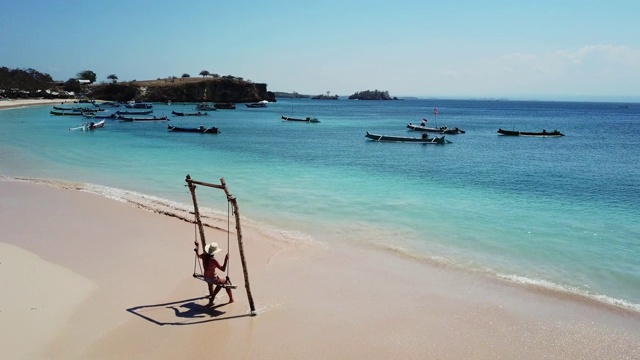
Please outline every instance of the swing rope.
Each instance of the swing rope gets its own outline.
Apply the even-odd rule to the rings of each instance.
[[[204,275],[203,266],[199,260],[197,251],[194,251],[194,262],[193,277],[204,281],[208,282]],[[230,248],[230,212],[232,211],[230,205],[230,201],[228,201],[227,222],[227,252]],[[225,284],[215,284],[218,286],[234,288],[237,286],[233,285],[229,276],[230,264],[230,260],[227,264],[226,273],[226,280]],[[198,239],[197,230],[197,221],[194,221],[194,240],[197,244]]]

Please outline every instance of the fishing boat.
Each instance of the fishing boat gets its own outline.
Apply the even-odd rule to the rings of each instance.
[[[454,128],[448,128],[447,126],[437,127],[426,127],[424,123],[417,125],[410,123],[406,127],[413,131],[430,132],[453,135],[456,134],[463,134],[466,132],[456,127]]]
[[[207,103],[201,103],[197,105],[195,109],[201,111],[215,111],[217,110],[215,106],[211,104]]]
[[[370,139],[374,141],[385,142],[408,142],[430,144],[441,144],[450,143],[450,141],[446,140],[444,136],[436,137],[429,137],[426,133],[419,137],[413,137],[391,136],[369,133],[367,130],[365,137]]]
[[[152,110],[119,110],[115,112],[117,113],[115,114],[122,115],[148,115],[152,113],[154,111]]]
[[[212,127],[206,128],[202,125],[196,128],[191,128],[179,127],[168,125],[168,130],[172,132],[187,132],[198,133],[215,134],[219,134],[220,130],[216,127]]]
[[[267,107],[267,105],[268,101],[264,100],[261,100],[263,101],[251,103],[245,104],[246,107],[251,108],[263,108]]]
[[[236,105],[233,103],[217,103],[213,106],[217,109],[236,109]]]
[[[104,127],[106,119],[98,122],[91,122],[83,123],[81,126],[73,128],[69,128],[70,132],[72,130],[81,130],[86,131]]]
[[[65,107],[57,106],[53,106],[54,111],[55,110],[62,111],[73,111],[74,108],[72,107]]]
[[[51,115],[60,116],[82,116],[83,114],[83,112],[71,111],[65,111],[51,110],[50,113]]]
[[[172,114],[175,116],[208,116],[208,113],[199,111],[190,113],[186,112],[182,112],[172,111]]]
[[[553,130],[552,132],[547,132],[544,128],[542,132],[528,132],[516,131],[504,130],[500,128],[497,132],[502,135],[509,136],[521,136],[544,137],[560,137],[565,135],[563,134],[557,130]]]
[[[118,118],[120,121],[129,122],[153,121],[169,121],[168,117],[164,116],[165,117],[159,117],[155,116],[151,117],[132,117],[119,115]]]
[[[96,119],[117,119],[118,117],[118,115],[114,113],[115,114],[103,115],[99,115],[95,113],[90,113],[84,112],[83,115],[85,118]]]
[[[320,121],[316,118],[307,117],[303,119],[299,118],[294,118],[285,116],[281,116],[282,120],[287,121],[305,122],[310,123],[319,123]]]
[[[153,108],[153,104],[149,103],[140,103],[130,102],[124,105],[128,108],[141,109],[149,109]]]

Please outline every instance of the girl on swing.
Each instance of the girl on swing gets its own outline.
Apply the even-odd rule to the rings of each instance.
[[[213,242],[206,245],[202,254],[199,254],[199,245],[197,241],[194,241],[196,255],[202,260],[204,272],[203,270],[204,280],[207,282],[210,296],[208,306],[213,306],[215,297],[222,287],[225,287],[225,289],[229,298],[229,303],[233,303],[234,299],[230,287],[224,286],[229,284],[227,278],[223,279],[216,274],[216,269],[219,269],[224,272],[226,270],[229,258],[229,253],[226,254],[224,262],[222,265],[213,256],[221,251],[217,243]],[[214,291],[214,285],[216,286]]]

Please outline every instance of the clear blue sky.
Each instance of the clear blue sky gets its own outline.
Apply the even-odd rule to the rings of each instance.
[[[326,93],[348,95],[361,90],[387,90],[393,96],[448,97],[564,98],[608,97],[621,99],[640,98],[640,0],[569,0],[499,1],[495,0],[441,1],[376,0],[252,1],[241,0],[121,1],[0,0],[0,65],[12,68],[31,68],[50,74],[55,80],[67,80],[83,70],[93,70],[102,82],[112,73],[122,80],[146,80],[188,74],[196,77],[203,70],[222,75],[231,75],[267,84],[269,90],[315,94]]]

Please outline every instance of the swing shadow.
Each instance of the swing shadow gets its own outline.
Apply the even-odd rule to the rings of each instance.
[[[221,317],[227,313],[217,309],[228,304],[226,303],[216,305],[211,307],[199,304],[195,301],[208,299],[208,296],[199,297],[171,302],[137,306],[125,310],[131,313],[159,326],[170,325],[179,326],[190,325],[194,325],[216,321],[227,320],[251,316],[251,314],[234,315]],[[151,312],[155,310],[165,310],[171,309],[175,318],[185,320],[167,321],[163,321],[142,313]]]

